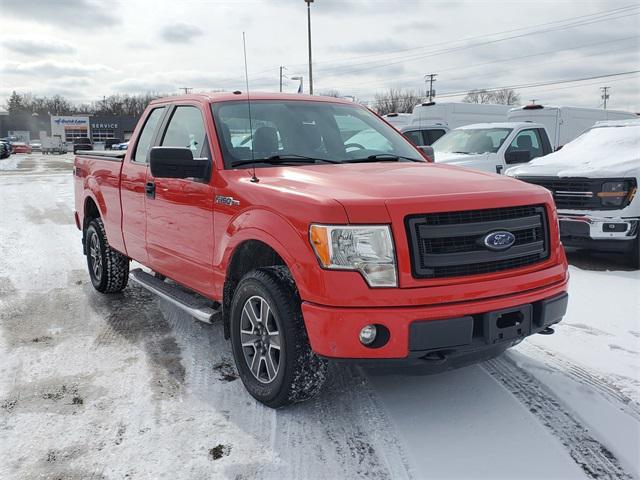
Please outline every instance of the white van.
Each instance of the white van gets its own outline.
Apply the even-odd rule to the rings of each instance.
[[[396,128],[399,129],[404,126],[409,125],[413,116],[409,113],[390,113],[382,116],[382,118]]]
[[[412,117],[410,121],[411,126],[442,124],[447,126],[452,129],[467,125],[479,123],[484,123],[503,122],[507,121],[507,115],[512,107],[507,105],[466,103],[462,102],[446,102],[442,103],[430,102],[428,103],[423,103],[414,107]]]
[[[631,112],[590,108],[559,106],[549,106],[533,104],[521,107],[513,108],[508,113],[508,122],[533,122],[543,124],[548,132],[553,149],[557,150],[593,126],[598,121],[635,119],[639,117]]]

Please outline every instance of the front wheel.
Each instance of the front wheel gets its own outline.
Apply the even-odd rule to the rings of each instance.
[[[279,266],[255,270],[244,276],[235,291],[231,306],[231,339],[235,363],[240,377],[249,393],[260,402],[272,408],[277,408],[312,398],[319,392],[326,378],[327,362],[314,354],[310,346],[301,311],[301,302],[293,280],[287,268]]]
[[[87,258],[88,269],[92,283],[95,289],[103,293],[113,293],[118,292],[124,289],[128,283],[129,267],[129,258],[109,246],[104,228],[104,224],[100,218],[96,218],[90,222],[86,230],[85,239],[85,250]]]

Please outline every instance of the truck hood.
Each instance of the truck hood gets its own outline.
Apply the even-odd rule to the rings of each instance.
[[[562,152],[561,150],[553,154],[532,161],[527,164],[513,167],[507,170],[506,174],[510,176],[542,176],[599,178],[636,176],[640,175],[640,155],[635,158],[610,158],[605,164],[598,160],[585,158],[576,158],[572,159],[561,156],[554,156]]]
[[[594,178],[640,176],[640,125],[635,126],[594,128],[566,145],[560,150],[522,165],[514,167],[508,170],[508,175],[515,176],[534,176],[581,177]]]
[[[445,165],[407,162],[400,163],[381,162],[375,163],[266,168],[257,171],[261,187],[276,189],[280,193],[285,192],[322,201],[333,200],[338,202],[344,207],[350,222],[356,223],[375,222],[387,223],[391,221],[394,206],[403,205],[402,209],[413,208],[418,212],[425,211],[437,204],[446,205],[445,210],[455,203],[470,201],[461,209],[482,208],[482,199],[488,199],[491,203],[508,202],[509,197],[514,194],[535,196],[541,194],[539,201],[544,201],[548,193],[545,189],[502,176]],[[485,208],[497,206],[493,204]]]
[[[492,153],[476,154],[461,154],[442,152],[435,152],[434,154],[436,163],[452,164],[452,165],[473,167],[478,165],[478,162],[484,162],[496,156],[497,155]]]

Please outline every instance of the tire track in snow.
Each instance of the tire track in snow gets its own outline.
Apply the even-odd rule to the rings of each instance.
[[[623,409],[633,417],[640,421],[640,404],[628,396],[607,378],[585,368],[573,363],[565,358],[540,346],[529,343],[520,347],[523,352],[531,353],[532,357],[544,358],[544,363],[555,367],[564,374],[568,376],[577,382],[587,386],[602,394],[606,397],[621,404]]]
[[[588,477],[595,479],[619,479],[630,480],[634,477],[624,470],[615,455],[593,437],[585,426],[569,411],[560,402],[546,387],[530,374],[519,367],[509,357],[504,356],[484,362],[482,366],[489,374],[501,384],[538,418],[568,450],[571,457],[582,469]]]

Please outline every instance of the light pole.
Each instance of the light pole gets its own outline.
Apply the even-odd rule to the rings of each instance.
[[[312,61],[312,54],[311,31],[311,19],[310,6],[315,0],[304,0],[307,5],[308,21],[308,47],[309,69],[309,93],[313,96],[313,82]]]
[[[299,80],[300,82],[299,86],[298,91],[299,94],[303,93],[303,76],[295,76],[291,77],[291,80]]]

